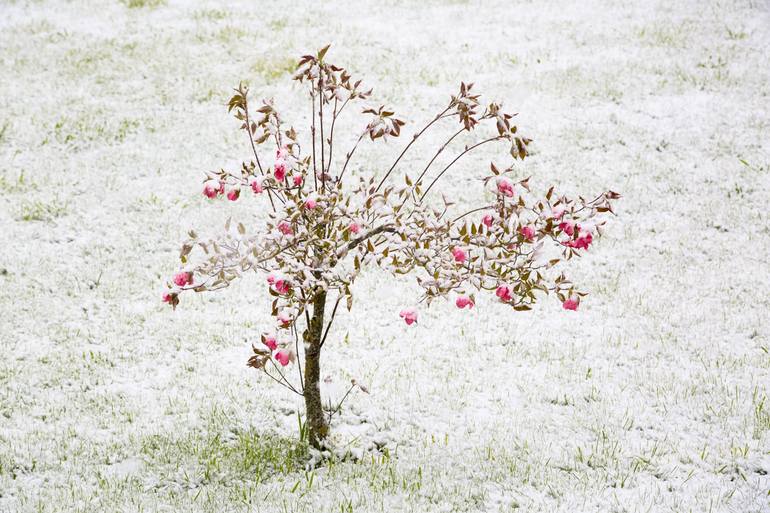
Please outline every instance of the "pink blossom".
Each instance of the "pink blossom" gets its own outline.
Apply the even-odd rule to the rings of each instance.
[[[288,280],[281,278],[276,279],[273,285],[275,290],[280,294],[285,294],[289,292],[290,288],[290,284]]]
[[[490,214],[486,214],[482,219],[482,223],[488,227],[490,227],[493,225],[494,219],[492,215]]]
[[[225,183],[222,181],[220,181],[219,184],[219,194],[224,194],[225,192]]]
[[[579,249],[583,249],[587,250],[592,242],[593,238],[591,232],[581,232],[579,238],[565,242],[564,245],[573,248]]]
[[[288,148],[285,144],[276,150],[276,158],[277,160],[281,160],[285,159],[288,155]]]
[[[273,273],[269,273],[267,277],[267,282],[271,285],[273,285],[275,283],[276,279],[275,275]]]
[[[178,286],[182,287],[189,284],[193,283],[193,274],[190,272],[181,272],[176,274],[173,278],[173,282]]]
[[[570,221],[564,221],[559,224],[559,229],[561,230],[568,235],[571,236],[574,234],[575,223]]]
[[[411,325],[416,322],[418,315],[416,309],[409,307],[411,308],[406,308],[402,310],[399,314],[400,317],[403,318],[407,325]]]
[[[473,300],[470,297],[461,295],[456,298],[456,302],[455,303],[457,307],[461,309],[467,307],[465,306],[469,307],[469,309],[473,308],[474,304]]]
[[[565,310],[569,310],[576,311],[578,307],[579,303],[579,301],[573,298],[569,298],[564,301],[562,305]]]
[[[275,359],[283,366],[287,366],[290,360],[290,355],[288,351],[286,350],[279,350],[281,351],[277,351],[274,355]]]
[[[303,182],[303,176],[301,175],[294,175],[293,178],[293,184],[296,186],[301,186]]]
[[[250,183],[251,188],[255,194],[259,194],[263,192],[263,187],[261,183],[261,181],[256,178],[251,178]]]
[[[284,312],[280,312],[277,316],[280,325],[285,328],[292,324],[292,319],[291,317],[288,313]]]
[[[240,191],[239,189],[231,189],[231,190],[227,192],[227,196],[228,200],[232,201],[236,201],[239,197]]]
[[[502,285],[497,287],[496,291],[496,295],[500,300],[504,302],[508,302],[512,300],[511,292],[509,287],[505,285]]]
[[[316,200],[312,199],[307,199],[304,204],[304,208],[311,210],[316,208],[317,204]]]
[[[287,169],[286,164],[283,160],[276,160],[274,167],[274,172],[273,172],[275,179],[279,182],[283,182],[286,176]]]
[[[286,221],[281,221],[278,225],[278,229],[282,234],[287,235],[293,235],[293,231],[291,225]]]
[[[207,180],[204,184],[203,193],[207,198],[212,199],[216,197],[219,193],[220,185],[218,181],[214,180]]]
[[[531,226],[523,226],[519,228],[520,235],[521,234],[525,239],[530,240],[534,239],[535,233],[535,229]]]
[[[467,259],[467,254],[462,248],[456,247],[451,251],[454,258],[455,262],[463,264]]]
[[[563,206],[559,206],[554,208],[553,208],[551,212],[551,217],[555,219],[561,219],[566,211],[564,207]]]
[[[275,336],[273,335],[263,335],[262,340],[263,344],[268,347],[271,351],[274,351],[277,347],[277,341]]]
[[[166,303],[172,303],[173,299],[173,294],[171,293],[164,293],[162,299],[163,302]]]
[[[587,250],[589,246],[592,242],[592,233],[582,233],[575,241],[575,247],[579,249],[585,249]]]
[[[503,194],[508,197],[514,197],[514,187],[513,182],[509,179],[505,177],[498,177],[497,182],[497,188],[499,193]]]
[[[352,222],[348,227],[349,231],[354,234],[358,234],[360,231],[360,226],[356,222]]]

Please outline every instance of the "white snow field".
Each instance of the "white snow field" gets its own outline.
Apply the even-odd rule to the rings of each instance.
[[[0,12],[0,512],[434,512],[770,512],[770,59],[770,3],[762,0],[676,1],[509,1],[191,2],[152,0],[44,2],[1,1]],[[298,399],[246,366],[251,344],[270,321],[264,276],[254,275],[217,294],[183,296],[176,312],[159,301],[164,282],[177,269],[179,246],[190,228],[214,234],[230,215],[258,227],[266,205],[246,195],[236,203],[206,200],[200,192],[203,173],[250,157],[248,143],[224,105],[240,79],[250,84],[254,100],[273,95],[289,121],[305,134],[310,107],[303,90],[286,75],[296,57],[332,42],[329,57],[375,88],[371,105],[389,104],[408,122],[400,139],[366,146],[354,161],[354,174],[382,173],[410,136],[441,108],[463,80],[520,114],[517,123],[533,140],[533,154],[516,171],[543,192],[552,183],[571,193],[594,195],[609,188],[624,194],[603,239],[565,268],[577,284],[590,293],[576,313],[563,310],[555,298],[544,298],[532,312],[516,313],[485,296],[470,313],[438,301],[409,329],[397,316],[402,307],[413,304],[419,290],[414,281],[368,271],[355,284],[356,305],[339,316],[323,354],[324,397],[337,400],[352,377],[368,386],[371,394],[353,393],[332,426],[336,457],[313,469],[298,439]],[[474,154],[442,184],[442,192],[464,205],[478,203],[490,158],[507,165],[505,146]],[[449,131],[443,126],[398,169],[414,170]],[[357,127],[362,120],[349,112],[342,127]]]

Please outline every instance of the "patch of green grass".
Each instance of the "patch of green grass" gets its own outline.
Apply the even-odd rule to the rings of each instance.
[[[727,32],[728,38],[731,40],[742,40],[748,38],[748,33],[741,29],[733,30],[729,27],[725,27]]]
[[[212,88],[208,88],[207,90],[199,92],[194,95],[194,100],[198,103],[205,103],[210,101],[221,96],[219,92]]]
[[[129,8],[155,8],[161,6],[166,5],[166,0],[121,0],[121,2]]]
[[[250,481],[256,484],[263,483],[279,475],[284,476],[302,471],[308,458],[308,448],[306,444],[295,439],[262,433],[251,428],[244,431],[222,431],[202,433],[196,432],[177,438],[165,434],[149,436],[142,441],[141,451],[148,460],[151,467],[185,467],[184,475],[175,477],[178,485],[201,485],[228,482],[234,478]]]
[[[19,212],[18,218],[23,221],[50,221],[63,216],[68,212],[68,207],[67,203],[63,203],[56,199],[49,202],[45,202],[38,200],[22,202]]]
[[[770,410],[766,405],[767,396],[762,393],[761,397],[755,388],[753,400],[754,412],[754,424],[753,437],[756,439],[760,439],[762,435],[765,431],[770,431]]]
[[[268,24],[269,28],[274,32],[278,32],[283,30],[284,28],[288,26],[288,18],[280,18],[275,20],[271,20]]]
[[[257,73],[269,83],[274,82],[282,77],[287,76],[296,70],[296,59],[287,57],[271,59],[266,57],[261,57],[251,67],[251,71]]]
[[[637,33],[638,37],[647,44],[654,46],[668,48],[683,48],[687,46],[690,34],[690,26],[684,23],[677,25],[669,23],[658,23],[643,27]]]
[[[195,11],[192,15],[193,19],[200,20],[219,21],[225,19],[229,16],[229,12],[223,9],[215,9],[203,9]]]
[[[244,40],[251,33],[246,29],[238,25],[228,25],[223,27],[214,33],[213,34],[213,40],[223,43],[230,43]],[[210,41],[211,37],[206,32],[205,34],[196,36],[199,41],[205,42]]]
[[[123,118],[117,121],[109,117],[82,115],[77,117],[63,117],[54,124],[52,134],[55,141],[61,144],[76,146],[93,141],[122,142],[138,131],[140,124],[139,120]],[[43,144],[48,143],[50,139],[46,139]]]
[[[26,178],[24,170],[21,170],[19,174],[15,179],[8,177],[4,174],[0,174],[0,191],[7,193],[29,192],[31,190],[37,190],[38,186],[36,182],[30,181]]]

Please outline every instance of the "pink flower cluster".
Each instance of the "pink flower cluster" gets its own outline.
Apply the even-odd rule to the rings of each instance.
[[[519,228],[519,232],[526,240],[531,241],[535,236],[535,228],[531,226],[523,226]]]
[[[286,146],[284,146],[276,150],[276,156],[273,168],[273,175],[278,182],[281,183],[285,180],[288,166],[287,165],[286,159],[288,156],[288,150]]]
[[[511,289],[506,285],[499,285],[496,290],[496,295],[501,301],[505,302],[509,302],[512,300]]]
[[[288,294],[291,288],[290,281],[282,276],[277,276],[273,274],[269,274],[267,278],[268,284],[278,293],[283,295]]]
[[[466,307],[469,309],[474,308],[475,304],[472,298],[464,295],[459,295],[456,299],[455,303],[458,309],[462,309]]]
[[[514,197],[514,186],[513,182],[509,179],[505,177],[498,177],[496,183],[498,192],[503,195],[509,197]]]
[[[263,192],[264,189],[261,180],[255,177],[251,177],[249,181],[249,184],[252,190],[255,194],[259,194]]]
[[[280,221],[277,227],[280,232],[284,235],[288,236],[293,235],[293,230],[290,223],[286,221]]]
[[[591,232],[581,232],[580,236],[576,239],[565,242],[565,246],[578,249],[583,249],[587,250],[593,239]]]
[[[193,273],[189,272],[181,272],[174,275],[173,280],[174,284],[180,287],[185,287],[183,286],[189,285],[193,283]]]
[[[578,237],[574,239],[571,239],[563,243],[567,247],[578,249],[588,249],[593,240],[591,232],[583,229],[578,225],[569,221],[564,221],[559,224],[559,228],[564,233],[570,237],[574,236],[576,229],[578,232]]]
[[[271,334],[262,334],[262,342],[273,354],[273,358],[284,367],[288,365],[292,361],[294,361],[295,357],[294,353],[291,349],[281,348],[279,350],[279,343],[276,336]]]
[[[225,183],[217,180],[211,179],[204,182],[203,194],[208,198],[213,199],[219,195],[225,193]]]
[[[451,252],[456,263],[462,264],[466,261],[468,256],[465,250],[458,247],[454,247]]]
[[[415,308],[410,307],[404,309],[400,311],[399,316],[404,319],[404,320],[407,325],[411,325],[417,322],[418,315]]]

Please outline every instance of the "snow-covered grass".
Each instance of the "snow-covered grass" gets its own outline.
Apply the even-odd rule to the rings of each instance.
[[[337,511],[770,512],[770,216],[770,6],[759,0],[626,2],[420,1],[279,3],[118,0],[111,2],[5,2],[0,5],[0,417],[0,511]],[[572,278],[592,293],[574,314],[546,298],[534,312],[515,314],[484,297],[471,313],[437,303],[416,328],[405,328],[396,313],[416,292],[414,284],[371,273],[357,282],[357,308],[341,317],[324,354],[325,396],[338,399],[350,377],[368,385],[371,395],[354,394],[332,426],[340,457],[306,471],[307,451],[298,440],[298,401],[245,366],[250,343],[267,320],[267,293],[254,276],[220,294],[186,298],[175,313],[159,302],[162,282],[173,272],[179,242],[190,227],[214,231],[233,213],[259,221],[257,203],[211,204],[199,194],[202,172],[248,156],[245,140],[223,106],[239,79],[280,102],[299,129],[308,103],[284,73],[294,57],[332,42],[331,58],[359,74],[414,127],[441,106],[463,79],[520,112],[519,123],[535,141],[534,155],[520,167],[536,188],[551,183],[588,195],[609,188],[623,192],[618,217],[589,256],[575,263]],[[468,162],[443,184],[448,196],[480,194],[489,153]],[[383,159],[403,146],[403,139],[361,153],[355,173],[383,172]]]

